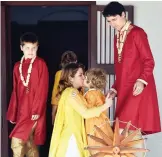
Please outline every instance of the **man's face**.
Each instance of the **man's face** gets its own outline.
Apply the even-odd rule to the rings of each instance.
[[[24,42],[24,43],[23,47],[22,45],[20,46],[21,50],[21,52],[22,50],[26,59],[29,58],[30,59],[36,56],[37,54],[38,47],[38,43],[36,43]]]
[[[111,25],[114,29],[119,30],[123,27],[124,24],[126,19],[125,18],[125,13],[123,12],[121,16],[119,15],[112,16],[106,17],[107,22]]]

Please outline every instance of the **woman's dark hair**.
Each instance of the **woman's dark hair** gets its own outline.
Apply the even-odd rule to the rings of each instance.
[[[59,83],[58,88],[58,92],[56,96],[58,100],[60,97],[60,96],[64,90],[68,87],[72,87],[72,85],[69,79],[71,77],[73,78],[77,72],[79,68],[82,68],[84,72],[84,68],[85,69],[83,65],[78,63],[71,63],[69,64],[63,68],[61,77]]]

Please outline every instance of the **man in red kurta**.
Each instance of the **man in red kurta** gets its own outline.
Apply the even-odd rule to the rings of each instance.
[[[10,135],[10,138],[12,138],[11,145],[13,152],[14,157],[25,157],[25,153],[27,157],[39,157],[38,151],[36,145],[40,145],[44,144],[45,140],[46,130],[46,103],[48,92],[48,70],[46,64],[43,59],[36,56],[38,47],[38,40],[35,34],[31,33],[25,33],[20,39],[20,45],[22,52],[23,50],[24,55],[21,60],[15,64],[13,72],[13,89],[8,110],[7,114],[7,118],[11,123],[16,124],[13,130]]]
[[[141,128],[142,131],[149,134],[159,132],[161,131],[159,111],[158,104],[156,88],[153,73],[154,65],[154,61],[147,37],[147,35],[143,29],[137,26],[131,24],[131,22],[126,20],[126,16],[124,6],[117,2],[110,2],[105,8],[103,12],[104,16],[112,27],[117,31],[117,35],[115,36],[114,45],[114,56],[115,68],[116,80],[109,92],[110,96],[114,97],[117,96],[116,112],[115,116],[119,118],[119,120],[127,122],[131,121],[132,124],[138,128]],[[124,128],[125,124],[121,123],[119,128]],[[132,131],[135,128],[131,127]]]

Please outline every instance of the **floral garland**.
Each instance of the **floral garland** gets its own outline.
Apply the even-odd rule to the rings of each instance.
[[[116,45],[118,50],[118,62],[120,63],[122,58],[122,54],[121,56],[124,44],[127,34],[129,27],[131,23],[130,21],[127,21],[123,28],[119,31],[117,33],[117,41]]]
[[[32,71],[32,65],[36,57],[35,55],[35,57],[31,59],[29,67],[27,72],[28,74],[27,75],[26,82],[22,74],[22,64],[25,57],[23,56],[21,59],[19,68],[20,76],[21,79],[24,86],[27,87],[28,90],[29,79],[30,81],[30,75]]]

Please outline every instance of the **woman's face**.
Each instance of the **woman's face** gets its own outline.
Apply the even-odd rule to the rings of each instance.
[[[84,78],[83,69],[81,68],[79,68],[77,72],[73,78],[71,77],[70,79],[73,86],[73,87],[79,89],[77,88],[83,87],[84,83]]]

